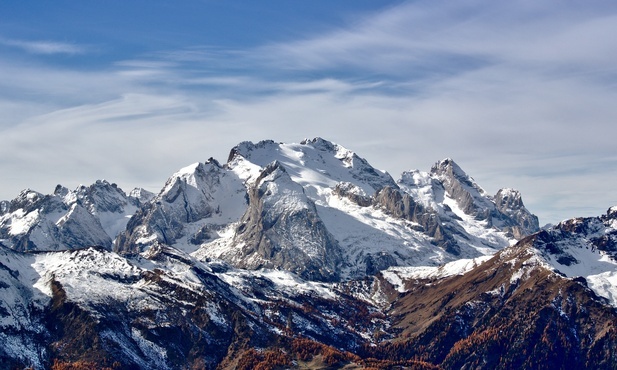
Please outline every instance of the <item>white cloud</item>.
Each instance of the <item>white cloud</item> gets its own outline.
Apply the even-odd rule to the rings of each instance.
[[[264,46],[261,56],[277,66],[292,69],[305,69],[354,68],[365,73],[378,73],[399,78],[421,80],[433,74],[440,77],[496,65],[504,65],[544,74],[567,73],[614,70],[613,63],[617,53],[617,39],[608,37],[617,24],[617,8],[609,3],[584,9],[552,4],[533,4],[521,1],[507,2],[468,1],[464,2],[432,1],[419,1],[406,3],[350,27],[298,41]]]
[[[4,45],[18,48],[32,54],[42,54],[46,55],[57,54],[83,54],[87,52],[87,48],[83,46],[67,43],[52,41],[30,41],[10,39],[0,38],[0,44],[4,44]]]

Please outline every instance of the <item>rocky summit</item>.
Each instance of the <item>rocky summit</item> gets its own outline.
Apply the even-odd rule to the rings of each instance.
[[[186,166],[171,176],[156,195],[139,188],[128,193],[104,180],[72,190],[59,185],[51,195],[25,189],[13,200],[0,202],[0,361],[6,369],[271,369],[297,368],[470,369],[617,369],[617,207],[610,208],[605,215],[566,221],[541,231],[536,217],[525,207],[520,192],[507,188],[490,195],[452,159],[439,160],[428,172],[410,169],[395,179],[349,149],[318,137],[297,143],[243,142],[232,148],[226,164],[213,159]]]

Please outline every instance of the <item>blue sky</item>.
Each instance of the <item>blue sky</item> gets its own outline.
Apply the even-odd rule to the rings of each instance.
[[[128,190],[139,185],[156,193],[172,173],[190,163],[214,157],[224,162],[230,149],[240,141],[270,139],[291,143],[319,135],[353,150],[396,178],[406,169],[428,170],[438,160],[450,156],[492,195],[502,186],[520,189],[527,207],[545,223],[572,217],[598,215],[617,203],[615,188],[617,177],[617,70],[614,62],[617,58],[617,3],[610,1],[380,1],[370,0],[318,1],[135,1],[79,2],[74,1],[0,2],[0,199],[13,199],[23,187],[49,194],[58,183],[72,188],[104,178]]]

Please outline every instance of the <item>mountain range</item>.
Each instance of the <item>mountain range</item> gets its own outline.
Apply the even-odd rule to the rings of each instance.
[[[104,180],[72,190],[58,185],[52,195],[24,189],[14,200],[0,202],[0,362],[8,368],[60,369],[371,368],[462,369],[528,368],[565,369],[617,368],[617,207],[610,208],[604,216],[567,220],[541,230],[537,217],[527,210],[517,189],[504,188],[491,196],[450,158],[438,161],[429,171],[409,170],[396,179],[370,165],[368,161],[342,146],[317,137],[297,143],[243,142],[232,149],[224,165],[212,158],[188,166],[171,175],[157,195],[138,188],[128,193]]]

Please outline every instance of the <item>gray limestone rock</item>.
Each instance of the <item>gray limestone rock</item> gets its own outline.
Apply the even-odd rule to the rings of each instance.
[[[270,268],[275,269],[279,268],[293,272],[306,279],[312,280],[333,281],[339,278],[337,269],[342,262],[341,253],[337,242],[328,231],[317,213],[314,203],[305,195],[302,187],[293,182],[285,170],[277,161],[265,168],[253,187],[249,191],[249,207],[240,222],[234,240],[234,245],[241,245],[241,255],[234,260],[235,265],[247,269]]]
[[[431,176],[439,181],[450,198],[454,199],[461,210],[466,214],[471,216],[477,220],[486,221],[488,227],[494,227],[507,233],[516,239],[520,239],[539,230],[538,218],[527,210],[524,205],[519,191],[511,189],[500,189],[494,198],[489,195],[451,159],[445,159],[435,164],[431,170]]]
[[[500,189],[495,196],[494,200],[496,207],[500,214],[506,216],[502,218],[507,220],[503,228],[512,234],[516,239],[520,239],[535,232],[539,231],[539,221],[537,217],[529,212],[524,206],[520,192],[513,189]]]
[[[172,245],[180,238],[187,237],[189,243],[196,244],[207,239],[208,220],[221,215],[223,211],[220,206],[221,201],[234,197],[245,198],[245,189],[239,180],[233,178],[233,174],[225,170],[218,162],[212,160],[205,163],[197,163],[181,170],[170,178],[161,192],[150,201],[142,205],[128,223],[126,230],[116,239],[115,248],[120,253],[138,253],[149,247],[152,243],[159,242],[168,245]],[[231,210],[240,215],[243,209]],[[195,232],[191,231],[189,225],[194,225]],[[243,208],[245,203],[241,202]]]

